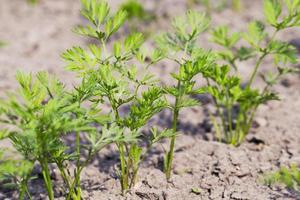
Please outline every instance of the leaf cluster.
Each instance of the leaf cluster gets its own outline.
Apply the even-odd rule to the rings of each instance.
[[[279,184],[283,184],[288,188],[294,190],[299,193],[300,193],[300,172],[299,168],[295,165],[291,165],[291,167],[281,167],[278,171],[271,174],[267,175],[264,179],[265,184],[270,185]]]
[[[168,105],[164,97],[164,90],[158,86],[156,78],[148,70],[149,66],[159,61],[163,56],[162,51],[153,51],[150,56],[150,65],[145,62],[147,56],[142,50],[142,46],[144,42],[144,36],[140,33],[131,33],[122,40],[118,40],[113,42],[111,51],[108,51],[108,40],[120,27],[123,24],[126,17],[126,12],[121,10],[109,17],[109,9],[108,4],[103,1],[99,2],[93,0],[89,1],[82,1],[84,6],[82,13],[89,21],[91,25],[87,25],[89,33],[84,35],[97,38],[99,45],[89,45],[87,51],[80,47],[74,47],[66,51],[62,56],[67,63],[66,68],[76,73],[81,79],[81,84],[74,89],[73,96],[73,100],[81,103],[88,102],[95,112],[101,112],[101,107],[109,106],[109,112],[104,114],[108,116],[107,121],[107,126],[103,126],[104,135],[108,135],[112,133],[106,130],[113,129],[119,139],[113,141],[118,148],[120,155],[120,169],[119,174],[123,192],[133,186],[136,180],[139,166],[145,155],[152,145],[165,137],[169,136],[166,131],[158,132],[157,130],[152,132],[151,140],[149,140],[147,149],[143,149],[139,142],[144,138],[148,138],[143,131],[144,127],[153,116],[158,113]],[[122,107],[129,107],[129,113],[121,113]],[[93,137],[93,143],[97,144],[97,137]],[[137,64],[133,64],[135,60]]]
[[[285,16],[282,10],[283,6],[281,1],[264,0],[264,11],[267,24],[260,21],[253,21],[248,24],[248,28],[246,32],[236,32],[230,33],[227,26],[216,27],[212,32],[211,41],[223,47],[223,50],[216,52],[218,60],[225,65],[220,67],[216,66],[208,73],[203,75],[209,80],[208,92],[214,97],[215,102],[223,129],[223,134],[225,134],[225,142],[237,145],[241,143],[251,127],[253,118],[258,106],[271,100],[279,100],[278,95],[269,89],[279,81],[282,76],[297,71],[288,65],[297,63],[296,49],[286,42],[276,39],[276,36],[279,31],[298,25],[299,13],[298,15],[299,1],[283,1],[287,8],[287,13]],[[258,70],[266,57],[273,57],[275,67],[277,71],[272,70],[260,75],[265,83],[265,87],[261,90],[251,86],[258,75]],[[255,61],[255,65],[248,80],[242,80],[238,75],[239,67],[238,69],[239,62],[245,61],[250,59]],[[275,30],[270,35],[266,30],[267,25],[271,26]],[[249,45],[239,45],[241,40]],[[238,112],[234,111],[234,107],[239,107]],[[215,129],[220,131],[220,126]],[[234,68],[234,73],[230,70]],[[245,87],[240,86],[244,83]]]

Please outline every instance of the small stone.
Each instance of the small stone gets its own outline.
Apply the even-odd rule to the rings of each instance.
[[[57,169],[53,169],[51,173],[51,177],[53,180],[60,181],[62,180],[62,178],[60,174],[60,171]]]
[[[289,43],[296,48],[297,48],[297,49],[300,53],[300,38],[296,38],[292,39]]]
[[[256,118],[253,124],[254,127],[256,128],[261,127],[265,127],[268,123],[266,119],[264,118]]]
[[[292,83],[289,79],[284,79],[281,81],[281,85],[283,85],[283,86],[288,88],[291,87]]]

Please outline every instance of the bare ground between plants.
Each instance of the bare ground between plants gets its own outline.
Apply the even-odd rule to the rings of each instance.
[[[260,108],[256,117],[256,123],[244,144],[237,148],[232,147],[213,141],[209,124],[203,122],[207,120],[205,109],[210,107],[209,99],[203,102],[204,106],[189,110],[185,110],[180,117],[181,121],[180,127],[182,132],[176,144],[174,175],[170,182],[166,183],[162,169],[163,146],[157,146],[151,153],[139,172],[140,178],[136,187],[124,196],[120,195],[120,186],[114,170],[119,159],[112,146],[104,150],[84,172],[82,179],[84,199],[103,200],[126,199],[130,200],[141,199],[183,200],[196,199],[247,199],[251,200],[274,199],[297,199],[296,195],[291,191],[280,188],[271,188],[262,184],[260,179],[264,173],[277,169],[281,165],[286,165],[293,163],[300,164],[300,76],[293,76],[283,81],[281,85],[273,88],[281,94],[282,102],[272,102]],[[0,49],[0,94],[16,87],[14,76],[17,69],[29,71],[47,70],[57,75],[69,86],[74,82],[74,78],[69,72],[64,72],[63,67],[59,54],[65,49],[77,44],[82,44],[86,42],[76,36],[70,31],[73,26],[83,22],[78,13],[79,7],[79,1],[67,0],[42,1],[37,7],[31,8],[24,2],[20,0],[4,0],[0,4],[0,38],[8,43],[7,47]],[[240,16],[228,10],[213,15],[214,23],[219,24],[227,23],[237,29],[245,26],[245,22],[252,18],[260,18],[261,1],[253,1]],[[184,0],[169,1],[165,0],[160,3],[158,12],[162,17],[164,13],[172,15],[185,12]],[[166,63],[153,69],[158,74],[166,81],[167,71],[172,71],[174,66],[170,63]],[[37,189],[35,184],[30,187],[36,199],[46,199],[42,188],[42,181],[38,179],[34,182],[41,183]],[[154,121],[158,122],[163,126],[167,125],[169,117],[168,113],[156,117]],[[0,190],[0,199],[14,199],[16,194],[9,191]],[[294,39],[299,34],[299,30],[292,30],[281,36],[288,40]],[[242,75],[246,75],[251,67],[251,63],[247,66],[241,66]],[[158,28],[165,27],[169,19],[159,19]],[[146,6],[153,10],[152,1],[146,1]],[[57,182],[58,186],[61,182],[54,172],[53,177]],[[205,35],[203,41],[200,41],[203,46],[208,46]],[[58,197],[62,191],[57,186],[56,193]],[[262,69],[268,70],[267,62]],[[112,4],[118,1],[108,1]]]

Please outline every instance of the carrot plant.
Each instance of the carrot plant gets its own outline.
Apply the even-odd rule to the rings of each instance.
[[[19,192],[19,199],[21,200],[25,199],[26,195],[29,199],[32,199],[28,189],[28,181],[32,178],[30,175],[33,167],[33,163],[29,161],[21,159],[17,159],[13,158],[12,153],[16,153],[15,152],[11,152],[6,149],[2,148],[0,152],[0,185],[4,188],[11,188],[13,189],[17,188]],[[2,139],[5,138],[4,134]],[[9,152],[10,156],[9,156],[7,152]]]
[[[231,1],[225,0],[218,0],[214,1],[210,0],[187,0],[187,3],[190,8],[192,8],[193,5],[197,3],[201,3],[205,8],[206,12],[210,15],[213,11],[218,10],[216,11],[221,11],[229,7],[236,11],[239,11],[241,8],[241,1],[239,0],[229,0]]]
[[[48,193],[49,199],[54,199],[54,196],[50,174],[49,165],[50,163],[59,162],[69,159],[69,155],[64,153],[65,147],[60,139],[60,135],[79,125],[77,120],[72,121],[71,114],[74,106],[68,105],[67,100],[63,95],[63,90],[62,85],[58,82],[54,81],[50,84],[47,82],[45,73],[39,73],[37,76],[37,80],[33,81],[32,75],[27,75],[20,72],[16,74],[20,87],[19,93],[23,100],[19,102],[15,95],[10,95],[9,100],[1,102],[1,122],[9,125],[9,129],[3,130],[11,141],[17,150],[23,155],[25,159],[33,163],[37,161],[41,166],[45,184]]]
[[[296,191],[299,196],[300,194],[300,172],[299,168],[295,165],[291,165],[291,167],[281,167],[278,171],[267,175],[264,179],[265,184],[267,185],[271,185],[282,184],[286,186],[289,189]]]
[[[140,0],[128,0],[121,4],[121,5],[119,9],[124,11],[127,13],[127,17],[129,21],[131,21],[135,19],[138,20],[149,21],[153,19],[155,17],[150,12],[146,11],[142,4],[138,1]]]
[[[139,28],[139,27],[141,24],[142,23],[148,23],[154,20],[155,18],[154,12],[153,14],[152,12],[145,10],[145,9],[142,3],[138,0],[127,0],[120,5],[119,9],[125,11],[127,14],[127,22],[129,30],[129,32],[138,31],[142,31],[146,38],[147,37],[150,35],[149,31],[144,29],[144,30]]]
[[[232,8],[237,11],[239,11],[241,8],[241,1],[239,0],[232,0]]]
[[[0,40],[0,48],[5,46],[7,44],[5,42]]]
[[[143,35],[139,33],[132,33],[123,40],[114,42],[111,52],[109,49],[109,40],[122,25],[127,17],[127,13],[123,10],[120,10],[115,13],[111,13],[108,5],[105,1],[87,0],[81,0],[83,8],[81,11],[82,15],[89,20],[90,24],[84,27],[80,26],[75,28],[76,33],[96,39],[100,43],[88,45],[88,51],[80,47],[74,47],[66,51],[62,56],[67,62],[67,69],[77,73],[81,80],[81,84],[75,89],[81,94],[78,102],[89,102],[92,108],[98,109],[98,113],[103,113],[100,108],[108,108],[109,112],[105,114],[110,125],[117,127],[120,134],[129,139],[122,141],[115,141],[120,157],[120,169],[118,172],[122,189],[122,193],[133,187],[137,179],[138,169],[146,154],[151,148],[153,144],[157,142],[163,138],[173,136],[173,131],[165,130],[159,132],[156,128],[152,128],[150,136],[143,133],[143,128],[152,116],[159,112],[168,105],[163,95],[163,90],[157,85],[157,81],[153,75],[147,70],[150,65],[160,60],[162,56],[160,51],[154,51],[151,57],[151,62],[147,64],[145,62],[146,55],[139,50],[144,41]],[[121,111],[124,107],[128,107],[129,113],[122,113]],[[140,140],[147,142],[146,149],[141,145]],[[133,61],[140,61],[140,68],[133,64]]]
[[[9,139],[18,152],[23,156],[25,160],[31,163],[37,162],[40,165],[46,189],[50,200],[54,199],[53,184],[50,175],[51,172],[48,164],[56,164],[67,187],[68,191],[66,195],[66,199],[81,199],[79,180],[81,171],[98,151],[104,146],[116,140],[122,140],[122,137],[113,126],[109,129],[104,127],[100,132],[91,124],[104,122],[103,117],[96,114],[93,109],[87,110],[80,107],[74,97],[65,91],[63,85],[56,79],[49,78],[47,73],[43,72],[39,72],[35,78],[30,74],[25,74],[18,71],[17,77],[20,87],[19,96],[11,94],[8,100],[2,100],[0,106],[0,122],[8,128],[1,131],[2,135]],[[63,136],[73,132],[85,132],[89,142],[85,147],[88,151],[88,155],[85,161],[79,162],[80,156],[80,152],[73,152],[68,145],[64,143]],[[73,173],[69,171],[68,166],[73,160],[77,160],[76,167]]]
[[[38,0],[27,0],[27,2],[33,5],[37,4],[38,2]]]
[[[217,135],[227,143],[234,145],[239,145],[244,139],[252,125],[253,119],[257,109],[260,105],[271,100],[279,100],[278,95],[271,91],[271,87],[279,81],[282,76],[296,71],[288,65],[297,63],[296,51],[294,47],[283,41],[277,39],[277,33],[291,27],[299,26],[300,22],[300,0],[295,1],[285,0],[284,3],[287,8],[287,14],[283,14],[281,1],[264,0],[264,11],[267,24],[274,29],[270,35],[265,30],[265,23],[257,21],[251,22],[248,26],[248,31],[244,33],[229,33],[229,29],[225,26],[214,29],[212,36],[212,41],[224,47],[224,50],[217,52],[219,58],[225,65],[220,68],[215,68],[210,74],[204,74],[208,82],[208,92],[213,96],[217,111],[217,115],[220,119],[219,121],[212,117]],[[268,73],[260,74],[266,86],[260,90],[254,87],[253,83],[258,76],[258,71],[267,57],[273,57],[274,63],[273,65],[277,72],[270,69]],[[237,75],[239,70],[237,61],[244,61],[250,59],[254,60],[255,64],[247,80],[243,80]],[[247,46],[238,47],[237,43],[243,38],[249,45]],[[246,81],[245,87],[240,86]]]
[[[211,53],[199,48],[196,44],[199,34],[206,30],[209,25],[209,19],[203,14],[192,11],[188,11],[184,17],[179,17],[175,18],[172,24],[173,32],[163,34],[157,38],[157,43],[164,53],[165,52],[167,58],[173,61],[178,67],[177,72],[170,75],[175,80],[176,84],[175,86],[171,86],[165,87],[165,93],[174,98],[174,103],[169,103],[168,107],[172,110],[173,114],[172,128],[174,135],[170,140],[170,146],[168,151],[165,156],[164,163],[164,169],[167,179],[171,178],[172,161],[173,163],[175,141],[178,130],[178,123],[180,110],[184,108],[198,105],[198,101],[189,97],[191,95],[203,92],[203,88],[197,88],[195,85],[197,75],[209,71],[214,64],[214,57]]]

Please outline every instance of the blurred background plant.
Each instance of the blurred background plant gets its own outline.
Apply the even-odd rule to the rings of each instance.
[[[33,167],[33,163],[29,161],[19,158],[21,159],[16,159],[16,152],[12,152],[11,150],[2,148],[1,150],[0,148],[0,186],[5,189],[10,190],[10,189],[19,191],[19,199],[21,200],[25,199],[26,195],[29,199],[32,199],[28,189],[28,181],[35,177],[30,177]]]
[[[39,0],[27,0],[28,3],[33,5],[37,4]]]
[[[280,100],[278,94],[272,91],[272,87],[280,82],[282,77],[288,74],[292,74],[297,73],[298,69],[290,67],[298,63],[297,50],[287,42],[279,39],[277,33],[292,27],[298,27],[300,23],[300,17],[299,13],[300,7],[300,0],[295,1],[285,0],[283,5],[282,1],[264,0],[264,6],[265,22],[253,21],[248,24],[248,29],[245,33],[233,32],[230,33],[230,28],[225,26],[215,27],[213,31],[211,40],[223,48],[221,51],[216,51],[216,55],[221,62],[229,65],[215,70],[213,73],[207,74],[207,78],[211,79],[209,84],[208,91],[214,98],[219,120],[219,126],[215,119],[213,119],[217,135],[222,136],[219,140],[225,140],[226,143],[236,146],[241,144],[251,129],[256,112],[260,105],[272,100]],[[236,61],[243,62],[250,59],[255,60],[255,65],[247,80],[241,79],[238,74],[240,64]],[[270,69],[266,72],[260,74],[259,70],[267,57],[273,58],[273,70]],[[256,88],[253,84],[255,80],[260,76],[266,85],[262,88]],[[248,45],[240,47],[238,43],[242,40],[246,41]],[[273,28],[273,32],[269,33],[265,27]],[[288,13],[283,11],[286,6]],[[230,71],[235,73],[230,75]],[[217,85],[211,85],[212,83]],[[240,85],[245,84],[245,86]]]
[[[156,18],[154,13],[147,10],[145,10],[144,6],[141,4],[139,0],[126,0],[125,2],[120,5],[119,10],[125,11],[127,14],[127,21],[129,26],[130,32],[143,31],[141,32],[147,33],[147,29],[146,31],[140,30],[140,23],[148,23],[152,22]]]
[[[264,179],[264,183],[269,186],[274,185],[282,184],[289,189],[294,190],[297,194],[298,197],[300,197],[300,169],[294,164],[293,164],[289,167],[282,167],[276,172],[266,175],[266,177]]]
[[[209,15],[213,13],[211,12],[217,11],[221,11],[227,8],[230,8],[235,11],[240,11],[241,9],[241,1],[239,0],[187,0],[188,7],[192,9],[195,4],[201,4],[205,7],[206,11]]]
[[[5,42],[0,40],[0,48],[6,46],[8,44]]]

